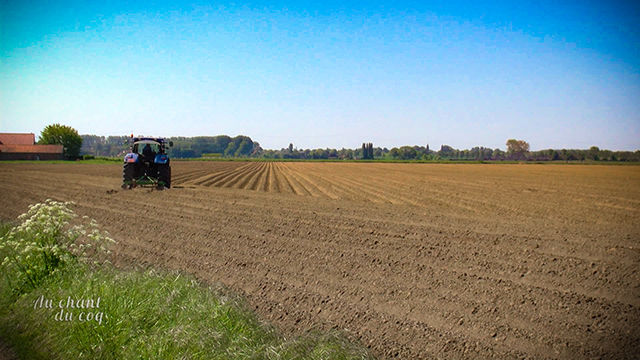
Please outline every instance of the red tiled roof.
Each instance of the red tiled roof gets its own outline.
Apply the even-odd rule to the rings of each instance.
[[[63,145],[0,145],[0,152],[7,153],[63,153]]]
[[[0,145],[33,145],[35,142],[35,135],[32,133],[0,133]]]

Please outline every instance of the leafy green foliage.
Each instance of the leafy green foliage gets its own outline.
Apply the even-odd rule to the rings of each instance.
[[[58,124],[53,124],[45,127],[42,131],[38,143],[46,145],[48,144],[63,145],[63,153],[66,158],[75,158],[79,156],[83,141],[83,139],[76,130],[69,126]]]
[[[253,147],[253,143],[251,141],[243,140],[238,147],[235,153],[234,152],[235,157],[238,157],[250,155]]]
[[[108,253],[106,246],[113,241],[107,234],[100,231],[95,221],[84,218],[84,223],[71,226],[70,221],[77,217],[68,206],[72,204],[68,202],[64,203],[49,199],[42,203],[29,206],[28,212],[19,216],[21,224],[0,238],[0,250],[4,255],[2,259],[3,272],[10,273],[16,275],[8,279],[14,292],[19,293],[36,287],[48,276],[62,268],[76,261],[89,261],[89,254],[95,255]]]
[[[514,155],[518,159],[524,158],[529,151],[530,147],[529,143],[523,140],[509,139],[506,143],[508,153]]]

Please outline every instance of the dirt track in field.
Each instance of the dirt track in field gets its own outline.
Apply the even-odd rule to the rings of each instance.
[[[173,162],[173,189],[161,192],[147,189],[121,190],[121,165],[88,165],[0,164],[0,218],[11,219],[26,211],[28,205],[50,198],[76,202],[76,212],[93,217],[119,241],[115,248],[117,264],[140,262],[185,270],[205,280],[223,282],[245,294],[258,313],[292,334],[310,328],[340,328],[367,346],[379,357],[424,358],[634,358],[640,353],[640,166],[375,164],[340,163]]]

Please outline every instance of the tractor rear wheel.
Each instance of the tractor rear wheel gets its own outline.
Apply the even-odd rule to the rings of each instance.
[[[135,164],[136,163],[125,163],[123,166],[123,186],[122,184],[123,189],[129,189],[133,187],[134,186]]]
[[[160,165],[158,171],[158,180],[164,183],[164,187],[166,188],[170,188],[171,186],[171,169],[169,165]]]

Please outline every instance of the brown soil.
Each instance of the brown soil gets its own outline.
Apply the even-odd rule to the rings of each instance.
[[[121,165],[90,165],[0,164],[0,218],[11,219],[26,211],[28,205],[50,198],[76,202],[76,212],[94,218],[117,239],[115,261],[119,264],[142,263],[184,270],[208,281],[221,281],[244,293],[259,314],[280,326],[289,335],[310,328],[341,328],[382,358],[632,358],[639,355],[640,337],[640,166],[378,164],[356,163],[289,163],[173,162],[174,188],[164,191],[145,189],[121,190]]]

